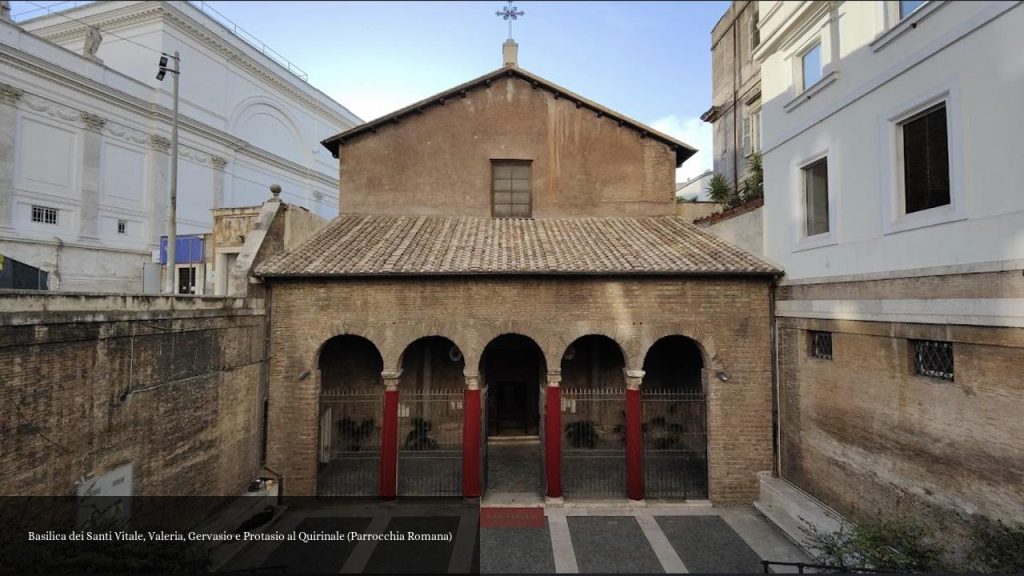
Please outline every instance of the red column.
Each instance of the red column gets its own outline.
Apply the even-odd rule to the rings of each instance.
[[[381,436],[380,485],[380,497],[388,500],[396,498],[397,488],[398,427],[399,394],[397,387],[397,379],[394,379],[394,385],[388,382],[384,395],[384,406]]]
[[[468,498],[476,498],[481,496],[480,476],[481,452],[481,393],[476,384],[476,377],[467,377],[467,386],[464,399],[463,452],[462,470],[463,478],[463,497]]]
[[[643,449],[641,403],[640,389],[629,387],[626,391],[626,441],[627,479],[627,493],[630,500],[644,500]]]
[[[546,494],[550,498],[561,498],[563,494],[562,482],[561,405],[560,376],[549,375],[546,390],[545,423],[545,463],[547,490]]]

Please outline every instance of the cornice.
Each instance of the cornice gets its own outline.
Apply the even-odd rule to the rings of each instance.
[[[173,115],[170,110],[158,104],[143,100],[126,93],[110,89],[103,84],[29,54],[0,44],[0,57],[9,67],[46,80],[72,91],[80,92],[128,113],[134,113],[169,126]],[[237,137],[201,122],[185,116],[179,116],[179,125],[181,129],[247,156],[258,162],[270,165],[303,178],[312,180],[336,190],[339,184],[337,179],[326,176],[317,171],[254,146]],[[67,121],[79,121],[81,111],[58,103],[44,104],[50,100],[27,92],[20,88],[12,87],[23,91],[22,101],[31,109]]]
[[[222,56],[288,96],[302,103],[309,109],[331,123],[347,129],[357,125],[324,105],[286,80],[284,76],[274,73],[255,59],[225,42],[208,28],[167,2],[146,2],[131,5],[110,12],[82,17],[81,22],[70,20],[42,28],[32,33],[52,42],[57,43],[84,37],[90,25],[108,29],[156,20],[163,20],[204,45],[214,49]],[[275,67],[281,65],[269,58]],[[249,45],[239,38],[239,42]]]

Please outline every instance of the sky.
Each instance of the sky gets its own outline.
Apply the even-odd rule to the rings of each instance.
[[[375,118],[501,67],[501,45],[508,36],[508,22],[494,14],[507,3],[492,0],[453,2],[348,2],[214,1],[205,3],[306,72],[310,83],[366,121]],[[711,104],[710,30],[728,7],[728,2],[553,2],[530,0],[514,2],[525,15],[514,21],[513,36],[519,45],[520,67],[694,146],[700,151],[677,171],[677,181],[684,181],[712,167],[712,128],[698,118]],[[37,6],[56,2],[11,2],[15,21],[39,14]]]

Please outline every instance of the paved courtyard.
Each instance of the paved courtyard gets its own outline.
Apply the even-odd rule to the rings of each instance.
[[[347,502],[293,505],[267,529],[266,533],[339,533],[381,534],[436,533],[453,535],[451,541],[274,541],[239,547],[233,560],[221,566],[220,570],[244,570],[333,573],[605,573],[762,572],[761,560],[808,561],[805,555],[751,507],[721,508],[698,504],[655,504],[644,506],[601,504],[548,507],[540,527],[479,527],[479,507],[458,502],[404,501],[397,503]]]

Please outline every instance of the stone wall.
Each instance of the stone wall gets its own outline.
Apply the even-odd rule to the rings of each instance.
[[[641,371],[647,351],[661,337],[677,334],[691,338],[700,346],[710,388],[708,409],[711,500],[718,503],[751,501],[757,494],[757,471],[771,469],[771,363],[769,331],[769,280],[765,278],[486,278],[272,280],[271,285],[272,309],[268,465],[287,476],[290,494],[314,494],[316,482],[317,407],[320,384],[317,359],[324,342],[339,334],[356,334],[372,341],[382,356],[384,373],[399,370],[404,349],[418,338],[436,334],[450,339],[464,353],[466,377],[477,377],[482,354],[487,344],[499,335],[513,333],[527,336],[539,345],[549,372],[555,372],[568,345],[588,333],[609,336],[624,350],[626,369]],[[726,382],[716,377],[720,370]]]
[[[265,338],[265,314],[261,300],[72,294],[55,295],[8,291],[0,293],[0,364],[3,368],[0,408],[0,495],[74,495],[79,479],[97,476],[130,463],[134,496],[234,495],[242,492],[260,470],[261,383]]]
[[[340,212],[346,214],[447,215],[491,216],[491,160],[529,160],[532,164],[532,196],[534,217],[672,215],[674,207],[675,152],[655,138],[642,138],[639,132],[563,98],[557,98],[547,90],[534,88],[525,79],[503,77],[438,106],[427,107],[422,114],[403,117],[400,122],[379,127],[375,133],[352,138],[340,148],[341,181]]]
[[[919,523],[954,541],[962,539],[972,513],[1013,522],[1024,522],[1024,385],[1018,373],[1024,364],[1024,328],[927,322],[928,317],[918,312],[919,322],[897,307],[919,302],[952,318],[944,308],[963,302],[962,315],[983,323],[986,302],[1007,302],[1021,293],[1021,271],[882,279],[857,282],[802,284],[780,287],[778,296],[781,453],[781,476],[855,520],[891,517]],[[954,380],[948,381],[915,374],[913,339],[953,342]],[[832,360],[813,358],[810,353],[809,330],[832,332]],[[838,301],[848,318],[807,317],[817,305],[822,317],[831,314],[819,304]],[[1000,320],[1012,323],[1014,317],[1004,310]]]

